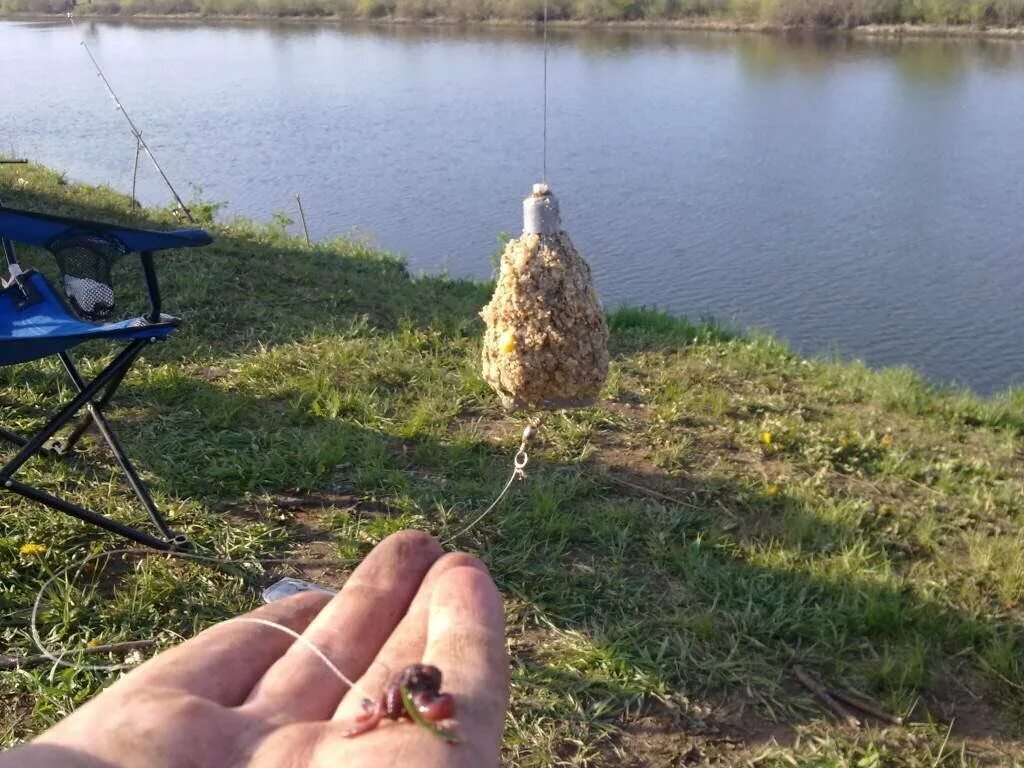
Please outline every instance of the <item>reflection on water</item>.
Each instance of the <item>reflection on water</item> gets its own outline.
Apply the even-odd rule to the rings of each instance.
[[[909,363],[938,379],[961,381],[988,392],[1024,380],[1024,347],[1016,336],[1024,321],[1023,176],[1017,171],[1024,113],[1024,45],[1012,41],[894,39],[802,34],[781,37],[664,30],[555,30],[551,34],[550,178],[562,197],[567,224],[592,263],[605,303],[653,304],[690,315],[706,314],[775,331],[804,351],[862,357],[874,364]],[[291,207],[301,191],[315,237],[361,232],[407,257],[412,267],[486,278],[497,232],[518,229],[519,200],[540,172],[540,32],[533,28],[461,29],[457,27],[137,24],[79,23],[126,104],[179,186],[200,185],[205,198],[230,201],[229,212],[266,217]],[[8,117],[0,125],[0,145],[67,169],[72,176],[129,189],[135,145],[66,24],[0,24],[0,94]],[[141,198],[164,204],[168,195],[149,171],[141,180]]]
[[[810,73],[847,65],[852,62],[885,58],[891,60],[903,76],[914,82],[941,82],[962,77],[973,69],[994,70],[1024,70],[1024,45],[1016,41],[954,39],[950,40],[913,38],[857,37],[840,34],[792,34],[786,36],[786,45],[780,45],[777,38],[768,36],[744,36],[735,44],[737,53],[750,76],[766,75],[796,71]]]

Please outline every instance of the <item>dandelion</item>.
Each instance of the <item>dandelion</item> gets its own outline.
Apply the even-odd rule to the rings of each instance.
[[[96,648],[101,644],[99,638],[94,638],[89,640],[87,644],[89,648]]]
[[[781,492],[781,488],[777,483],[772,483],[767,486],[765,491],[767,495],[772,496],[778,496]]]
[[[763,445],[768,446],[772,445],[774,441],[773,434],[769,431],[763,431],[760,436],[760,441]]]
[[[893,444],[893,439],[891,435],[886,434],[881,437],[880,442],[881,447],[886,448],[890,448]]]
[[[37,543],[25,543],[20,548],[20,554],[27,556],[32,556],[46,554],[47,548],[45,545]]]

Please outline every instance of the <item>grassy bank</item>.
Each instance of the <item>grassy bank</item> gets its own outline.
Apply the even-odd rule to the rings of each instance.
[[[549,0],[549,18],[558,23],[620,23],[724,29],[859,29],[876,33],[883,27],[887,34],[948,33],[960,28],[1004,34],[1024,24],[1024,0]],[[543,0],[93,0],[73,4],[76,14],[104,16],[176,16],[245,18],[293,18],[414,22],[536,22],[543,17]],[[62,14],[73,6],[71,0],[0,0],[0,14]]]
[[[597,408],[548,417],[528,477],[493,515],[455,543],[485,559],[507,600],[514,694],[505,737],[506,761],[515,766],[665,766],[711,764],[760,766],[1004,766],[1024,764],[1020,724],[1024,709],[1024,391],[985,400],[932,387],[910,372],[800,359],[771,338],[747,338],[646,310],[622,310],[611,315],[613,372]],[[83,577],[103,600],[73,590],[43,617],[44,635],[58,647],[154,636],[164,645],[255,603],[259,586],[287,572],[338,585],[353,562],[390,531],[415,526],[445,539],[457,533],[502,488],[524,420],[504,415],[478,373],[481,308],[489,286],[434,277],[411,278],[398,260],[342,240],[308,249],[277,226],[229,221],[212,227],[218,242],[204,251],[161,256],[167,308],[186,319],[178,335],[151,350],[127,381],[113,418],[169,516],[206,551],[238,557],[295,555],[333,558],[334,568],[241,568],[231,574],[175,562],[111,561]],[[31,653],[26,631],[30,601],[49,573],[117,540],[8,496],[0,496],[0,627],[5,653]],[[72,709],[111,678],[45,668],[0,674],[0,743],[21,741]],[[163,226],[173,223],[167,211],[129,212],[127,198],[108,189],[72,185],[39,167],[0,167],[0,195],[9,205]],[[140,519],[102,451],[90,444],[81,463],[36,460],[28,478],[131,521]],[[792,677],[794,662],[829,682],[847,681],[912,723],[853,731],[836,726]],[[58,367],[47,363],[0,369],[0,423],[28,431],[69,389],[53,385]],[[110,354],[100,346],[81,351],[87,368],[96,369]],[[50,268],[44,253],[28,259]]]

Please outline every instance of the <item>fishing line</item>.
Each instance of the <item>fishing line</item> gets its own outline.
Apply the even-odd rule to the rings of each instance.
[[[359,692],[367,699],[372,699],[361,687],[342,672],[326,655],[319,647],[303,635],[288,627],[270,620],[254,617],[247,617],[243,616],[228,620],[224,623],[251,623],[270,627],[278,630],[290,636],[305,647],[322,661],[342,683]]]
[[[121,548],[94,553],[55,572],[43,583],[36,596],[30,616],[30,632],[34,644],[42,655],[58,666],[81,670],[108,672],[123,670],[136,666],[132,661],[116,664],[90,664],[67,661],[64,657],[73,651],[65,650],[58,653],[46,646],[39,631],[39,614],[44,597],[52,585],[72,571],[78,569],[74,576],[68,581],[69,585],[73,584],[87,564],[101,558],[108,558],[119,555],[130,557],[159,557],[183,559],[218,566],[235,565],[290,564],[295,562],[295,558],[249,558],[241,559],[221,558],[178,551],[161,551],[143,548]],[[336,567],[340,565],[353,564],[354,561],[338,560],[320,560],[319,565]],[[310,560],[304,562],[315,563],[318,561]],[[288,627],[282,627],[283,631],[288,631]]]
[[[536,435],[540,425],[539,417],[529,423],[523,432],[521,442],[513,460],[513,470],[504,486],[492,503],[473,520],[457,533],[443,541],[441,546],[446,546],[470,531],[480,522],[490,514],[505,497],[513,484],[517,480],[526,479],[525,469],[529,461],[528,449],[529,445]]]
[[[106,664],[95,664],[65,659],[75,651],[68,649],[56,651],[46,646],[39,629],[39,616],[44,599],[53,584],[74,571],[74,575],[66,581],[69,587],[79,578],[85,566],[94,561],[115,556],[176,558],[214,566],[243,565],[303,564],[325,567],[355,565],[358,561],[341,559],[304,560],[293,558],[224,558],[179,551],[159,551],[145,548],[133,547],[101,551],[87,556],[56,571],[42,584],[35,597],[30,616],[30,632],[33,643],[41,655],[58,667],[64,667],[82,671],[112,672],[130,669],[138,664],[134,661]],[[525,478],[525,468],[529,462],[528,447],[537,433],[540,420],[533,420],[524,430],[521,441],[513,460],[513,471],[505,485],[490,505],[462,529],[442,542],[445,547],[470,531],[495,509],[508,493],[515,480]],[[272,627],[289,635],[320,659],[338,679],[355,690],[362,690],[350,679],[312,642],[288,627],[266,619],[243,616],[226,620],[251,623]]]
[[[123,105],[103,71],[74,19],[73,14],[68,12],[67,17],[72,27],[79,33],[80,43],[83,47],[117,108],[125,118],[137,143],[137,154],[139,146],[147,154],[177,203],[190,222],[195,224],[196,220],[187,206],[179,195],[137,127]]]
[[[543,9],[543,141],[542,180],[546,185],[547,181],[548,117],[548,0],[544,0]]]

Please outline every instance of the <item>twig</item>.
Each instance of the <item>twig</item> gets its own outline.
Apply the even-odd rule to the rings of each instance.
[[[909,477],[901,477],[900,479],[905,482],[913,485],[938,496],[946,496],[943,493],[921,482]]]
[[[834,714],[846,725],[853,728],[859,728],[861,724],[857,718],[839,702],[830,695],[829,691],[820,683],[798,666],[793,665],[793,672],[799,682],[811,692]]]
[[[828,692],[836,699],[852,706],[878,719],[894,725],[903,725],[904,721],[903,717],[892,714],[881,709],[871,702],[861,697],[843,690],[835,689],[829,689]]]
[[[104,645],[90,646],[83,648],[78,652],[84,655],[92,655],[106,653],[118,653],[150,648],[156,645],[157,639],[144,639]],[[36,655],[21,657],[0,658],[0,670],[8,670],[16,668],[24,668],[41,664],[52,661],[47,655]]]
[[[684,501],[656,490],[621,478],[613,475],[606,476],[614,483],[662,500],[670,502],[676,505],[704,511],[704,508],[693,503]]]
[[[271,565],[282,566],[296,568],[305,568],[322,569],[326,571],[338,571],[351,570],[359,562],[345,559],[341,560],[334,560],[313,558],[309,559],[297,558],[278,558],[259,562]]]

